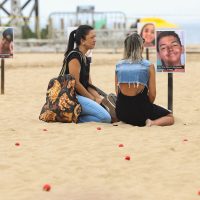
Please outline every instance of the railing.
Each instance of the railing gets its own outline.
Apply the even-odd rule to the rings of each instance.
[[[22,51],[22,49],[30,50],[33,51],[41,49],[42,50],[48,50],[52,52],[62,52],[66,49],[68,41],[67,40],[67,33],[65,32],[57,31],[57,36],[51,39],[15,39],[14,44],[15,42],[15,47],[16,51]],[[131,32],[135,31],[134,29],[130,30],[116,30],[102,29],[96,31],[97,38],[95,39],[97,40],[96,45],[96,49],[112,49],[113,53],[119,51],[117,50],[123,48],[123,43],[124,39],[129,32]]]
[[[67,46],[67,33],[65,32],[57,32],[57,37],[56,37],[52,39],[15,39],[14,44],[14,50],[17,52],[64,52]],[[136,31],[136,29],[118,30],[100,29],[102,30],[96,30],[97,38],[96,37],[97,40],[95,49],[100,51],[103,50],[115,53],[122,49],[123,49],[123,42],[127,34]],[[189,52],[200,52],[200,46],[198,45],[189,45],[187,46],[186,47],[186,51]],[[150,52],[154,52],[155,50],[150,48]]]

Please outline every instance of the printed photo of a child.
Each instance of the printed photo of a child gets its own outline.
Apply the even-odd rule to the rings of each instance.
[[[153,23],[138,23],[137,26],[138,33],[144,40],[144,47],[155,47],[155,36],[156,38],[155,32],[156,34],[155,28],[155,24]]]

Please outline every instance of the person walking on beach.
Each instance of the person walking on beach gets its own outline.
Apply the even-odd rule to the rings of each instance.
[[[86,55],[87,52],[95,47],[96,39],[96,35],[95,31],[92,26],[86,25],[80,25],[77,29],[71,32],[69,36],[68,45],[67,49],[65,53],[64,65],[66,65],[66,69],[65,74],[70,74],[76,79],[76,84],[75,88],[77,93],[77,98],[82,107],[82,111],[79,117],[79,122],[98,122],[111,123],[111,117],[109,113],[108,113],[106,109],[100,105],[103,101],[103,97],[98,94],[96,90],[90,87],[90,84],[92,84],[92,80],[90,70],[90,59]]]
[[[162,65],[163,66],[161,68],[165,71],[177,71],[184,72],[184,62],[183,64],[181,60],[181,56],[184,52],[184,48],[181,42],[179,35],[174,31],[162,31],[158,34],[157,39],[157,53],[159,58],[160,58]]]
[[[126,123],[138,126],[150,126],[154,125],[163,126],[172,125],[174,122],[174,118],[171,112],[157,105],[153,104],[156,97],[156,89],[155,70],[154,65],[149,62],[149,61],[142,58],[142,54],[144,47],[143,39],[138,33],[134,33],[126,37],[124,44],[124,58],[116,64],[115,79],[115,87],[117,95],[116,108],[116,112],[118,119]]]

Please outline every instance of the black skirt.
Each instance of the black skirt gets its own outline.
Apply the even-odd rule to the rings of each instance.
[[[167,115],[171,112],[161,107],[150,102],[147,94],[148,90],[145,86],[144,91],[135,96],[127,96],[119,92],[116,103],[116,113],[119,120],[124,122],[130,124],[137,126],[145,126],[145,121],[148,119],[154,120]]]

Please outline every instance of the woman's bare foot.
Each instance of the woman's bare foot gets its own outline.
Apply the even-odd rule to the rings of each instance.
[[[145,121],[145,123],[147,127],[151,127],[152,125],[152,120],[148,119]]]

